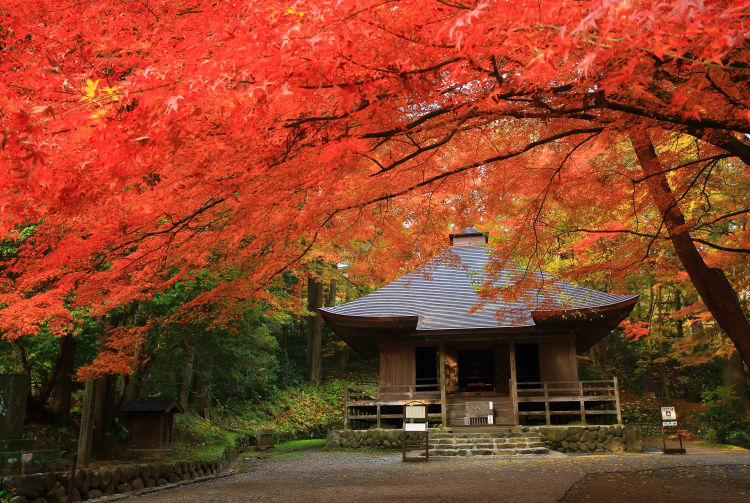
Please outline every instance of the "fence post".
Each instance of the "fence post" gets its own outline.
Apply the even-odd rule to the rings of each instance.
[[[622,424],[621,408],[620,403],[619,391],[618,380],[617,376],[613,376],[613,383],[615,396],[616,408],[617,420],[617,424]]]
[[[346,430],[348,430],[348,403],[349,391],[348,386],[345,387],[344,400],[344,414],[343,418],[344,428]]]
[[[549,397],[548,383],[544,381],[543,385],[545,402],[545,408],[546,424],[549,425],[551,424],[550,408]]]
[[[581,420],[584,425],[587,424],[586,417],[585,406],[583,386],[583,382],[579,380],[579,384],[580,402],[580,408]]]

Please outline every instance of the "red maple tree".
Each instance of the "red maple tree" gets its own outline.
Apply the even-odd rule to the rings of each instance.
[[[242,272],[192,303],[221,302],[231,316],[233,299],[265,296],[264,286],[281,272],[320,255],[376,268],[391,277],[442,246],[447,225],[470,223],[495,231],[498,263],[519,258],[533,270],[561,254],[575,256],[576,275],[605,270],[621,274],[644,263],[660,267],[669,261],[655,244],[668,244],[716,320],[750,363],[750,327],[737,300],[736,289],[723,272],[745,261],[750,248],[747,231],[750,104],[747,1],[556,1],[543,2],[381,1],[216,2],[159,0],[146,2],[8,1],[0,9],[0,127],[2,131],[0,237],[14,241],[32,224],[35,231],[2,266],[0,329],[9,339],[33,332],[40,323],[65,331],[72,307],[85,306],[97,314],[147,296],[206,267],[232,267]],[[363,260],[352,242],[373,242],[373,256]],[[120,331],[112,345],[123,351],[134,341]],[[111,357],[102,365],[117,368]]]

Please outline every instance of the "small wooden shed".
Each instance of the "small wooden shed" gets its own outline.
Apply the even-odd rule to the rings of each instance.
[[[128,449],[168,449],[172,442],[172,435],[174,414],[184,412],[175,400],[161,399],[146,399],[131,402],[121,408],[119,412],[128,430]]]

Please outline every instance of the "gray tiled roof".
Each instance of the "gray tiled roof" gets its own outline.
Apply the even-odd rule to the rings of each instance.
[[[406,275],[372,293],[346,304],[320,309],[326,312],[338,315],[366,318],[418,316],[417,331],[514,327],[531,327],[535,325],[530,311],[542,311],[598,308],[632,300],[638,296],[612,294],[577,286],[541,273],[533,273],[533,285],[519,296],[507,301],[500,297],[497,302],[486,303],[478,310],[470,312],[480,299],[476,292],[485,279],[485,269],[489,260],[487,246],[453,246],[427,263],[424,269]],[[509,285],[522,271],[506,271],[500,273],[494,285],[500,287]]]

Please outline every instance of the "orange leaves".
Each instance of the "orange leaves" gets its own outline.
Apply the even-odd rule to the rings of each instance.
[[[641,321],[637,321],[633,322],[629,320],[625,320],[620,323],[619,327],[623,329],[625,336],[629,338],[632,342],[637,341],[649,334],[649,326],[647,322]]]
[[[271,300],[265,288],[285,270],[304,267],[313,255],[347,263],[362,282],[388,280],[441,249],[451,224],[481,224],[494,231],[503,261],[521,260],[533,269],[552,262],[568,273],[620,278],[642,261],[675,271],[661,235],[647,248],[660,223],[649,205],[621,128],[688,129],[744,131],[750,122],[749,97],[724,60],[746,61],[746,14],[725,1],[707,1],[703,10],[691,2],[545,2],[532,8],[521,2],[478,3],[466,10],[435,1],[308,2],[293,5],[261,0],[250,6],[227,2],[201,4],[200,13],[188,13],[196,2],[158,0],[148,4],[158,18],[138,4],[120,3],[116,16],[101,2],[59,10],[54,2],[10,2],[12,40],[0,61],[0,109],[10,111],[0,118],[0,237],[20,222],[42,223],[22,260],[4,271],[9,305],[0,311],[0,325],[23,335],[48,314],[64,320],[67,302],[102,312],[163,290],[174,277],[208,269],[237,275],[189,306],[197,313],[210,302],[229,312],[250,297]],[[740,180],[720,177],[721,164],[706,170],[710,206],[696,195],[706,178],[698,164],[675,172],[669,182],[690,191],[683,199],[697,225],[740,208]],[[704,142],[694,151],[667,133],[660,140],[671,167],[721,150]],[[735,186],[733,197],[720,200],[713,195],[725,189]],[[707,260],[733,261],[708,250]],[[718,241],[740,247],[740,237]],[[738,228],[746,221],[737,217],[729,221]]]

